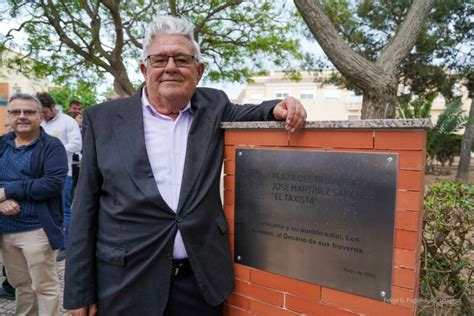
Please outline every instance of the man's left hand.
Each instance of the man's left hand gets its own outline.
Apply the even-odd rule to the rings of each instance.
[[[279,103],[274,107],[273,112],[274,117],[278,120],[286,120],[285,128],[292,133],[298,129],[304,127],[306,120],[307,115],[306,111],[300,101],[292,97],[287,97]]]
[[[0,203],[0,212],[4,214],[5,215],[12,216],[18,214],[20,211],[20,204],[16,201],[12,199],[8,199],[1,202]]]

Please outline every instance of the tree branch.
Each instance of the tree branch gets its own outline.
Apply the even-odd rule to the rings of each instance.
[[[124,43],[124,39],[122,25],[122,20],[120,15],[119,6],[120,1],[106,0],[99,1],[110,11],[112,19],[114,24],[115,30],[116,35],[115,46],[112,53],[114,61],[116,60],[120,60],[123,49]]]
[[[429,13],[435,2],[435,0],[414,0],[407,14],[406,18],[388,45],[384,47],[376,64],[382,67],[385,71],[394,72],[395,70],[411,51]]]
[[[355,52],[344,40],[338,32],[326,14],[320,2],[312,0],[293,0],[302,16],[309,27],[313,35],[317,40],[319,44],[336,68],[346,77],[352,82],[357,82],[360,88],[364,90],[372,86],[372,82],[376,81],[381,82],[387,81],[388,74],[383,72],[382,69]],[[370,73],[370,78],[366,75]]]
[[[195,25],[194,32],[194,36],[196,40],[197,41],[199,37],[199,34],[202,29],[205,25],[211,18],[213,16],[219,12],[224,10],[229,7],[239,5],[244,1],[242,0],[232,0],[234,1],[229,1],[218,7],[209,12],[207,16],[203,18],[200,22]]]
[[[170,13],[172,16],[177,16],[178,14],[176,2],[176,0],[170,0],[168,1],[169,5]]]
[[[66,34],[65,30],[61,27],[60,22],[58,18],[60,15],[52,1],[48,0],[48,3],[42,2],[40,4],[45,12],[45,15],[50,23],[57,33],[61,41],[69,47],[78,54],[85,58],[86,60],[90,60],[94,62],[94,63],[112,73],[114,72],[113,67],[106,63],[101,59],[86,51],[78,45]]]

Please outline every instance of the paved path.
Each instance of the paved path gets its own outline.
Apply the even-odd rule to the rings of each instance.
[[[15,302],[10,300],[2,299],[0,297],[0,316],[6,316],[15,315]],[[60,288],[61,296],[60,301],[61,307],[62,305],[62,301],[64,282],[63,283],[65,259],[61,262],[57,263],[57,269],[58,275],[60,282]],[[2,275],[0,278],[0,286],[2,281],[3,283],[4,278]],[[64,315],[68,315],[68,313],[67,313],[62,310],[62,314]],[[1,274],[1,265],[0,267],[0,276]]]

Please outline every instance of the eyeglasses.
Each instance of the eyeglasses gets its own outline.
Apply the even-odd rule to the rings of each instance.
[[[26,117],[32,117],[34,116],[39,112],[35,110],[9,110],[6,112],[12,117],[16,117],[14,118],[21,116],[22,114]]]
[[[173,56],[164,55],[160,54],[156,54],[154,55],[150,55],[145,59],[149,60],[151,67],[156,68],[162,68],[166,67],[169,61],[169,58],[172,58],[177,67],[187,68],[190,67],[195,60],[195,57],[191,55],[181,54]]]

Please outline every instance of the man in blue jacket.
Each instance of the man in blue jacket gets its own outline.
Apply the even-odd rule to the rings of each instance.
[[[15,94],[10,98],[7,106],[8,116],[12,131],[0,139],[0,231],[2,235],[2,251],[8,278],[17,291],[16,314],[25,315],[59,315],[59,283],[55,268],[56,250],[64,247],[64,240],[62,232],[62,206],[61,195],[68,170],[65,148],[57,138],[47,135],[40,126],[42,119],[42,105],[35,97],[25,94]]]

